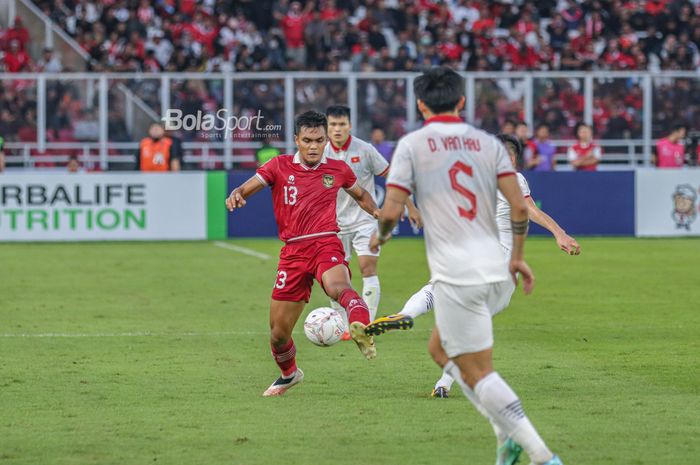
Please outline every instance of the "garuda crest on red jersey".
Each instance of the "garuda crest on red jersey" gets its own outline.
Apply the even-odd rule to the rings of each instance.
[[[334,184],[334,176],[332,175],[324,174],[323,177],[323,183],[324,187],[329,188],[331,188]]]

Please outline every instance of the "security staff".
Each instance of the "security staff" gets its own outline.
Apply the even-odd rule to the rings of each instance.
[[[148,172],[180,171],[182,155],[179,144],[174,144],[170,137],[165,136],[165,131],[161,124],[157,123],[153,123],[149,128],[149,136],[141,140],[138,152],[136,158],[136,168],[141,171]]]

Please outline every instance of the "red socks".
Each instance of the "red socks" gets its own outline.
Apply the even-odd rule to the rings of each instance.
[[[283,377],[288,377],[293,375],[297,369],[295,356],[296,354],[296,350],[293,339],[290,338],[287,344],[278,348],[271,346],[273,357],[281,371]]]
[[[366,303],[363,300],[353,289],[347,288],[341,292],[338,299],[338,303],[346,310],[349,322],[352,323],[358,321],[366,325],[370,323],[369,314],[369,310]]]

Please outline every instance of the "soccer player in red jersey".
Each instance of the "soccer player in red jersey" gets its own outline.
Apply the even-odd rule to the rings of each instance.
[[[276,280],[273,290],[270,308],[270,339],[273,356],[282,373],[280,377],[264,392],[263,396],[281,395],[303,379],[303,373],[296,365],[296,350],[292,337],[292,331],[309,299],[314,277],[319,282],[327,295],[342,305],[348,315],[351,336],[367,360],[376,357],[376,350],[372,336],[365,334],[365,327],[369,322],[368,306],[351,286],[350,275],[343,246],[337,235],[336,202],[338,191],[343,188],[364,210],[377,217],[378,208],[371,195],[359,185],[353,171],[344,161],[324,157],[328,121],[322,113],[310,111],[297,116],[295,123],[295,141],[299,151],[293,155],[279,155],[260,167],[255,175],[234,190],[226,200],[226,206],[230,211],[245,206],[247,198],[269,185],[272,190],[274,210],[280,238],[285,244],[281,251]]]

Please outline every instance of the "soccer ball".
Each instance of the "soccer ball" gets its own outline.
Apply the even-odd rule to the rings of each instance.
[[[317,346],[330,346],[341,340],[342,336],[347,329],[344,319],[338,312],[331,308],[323,307],[311,311],[305,320],[304,325],[304,331],[308,339]]]

